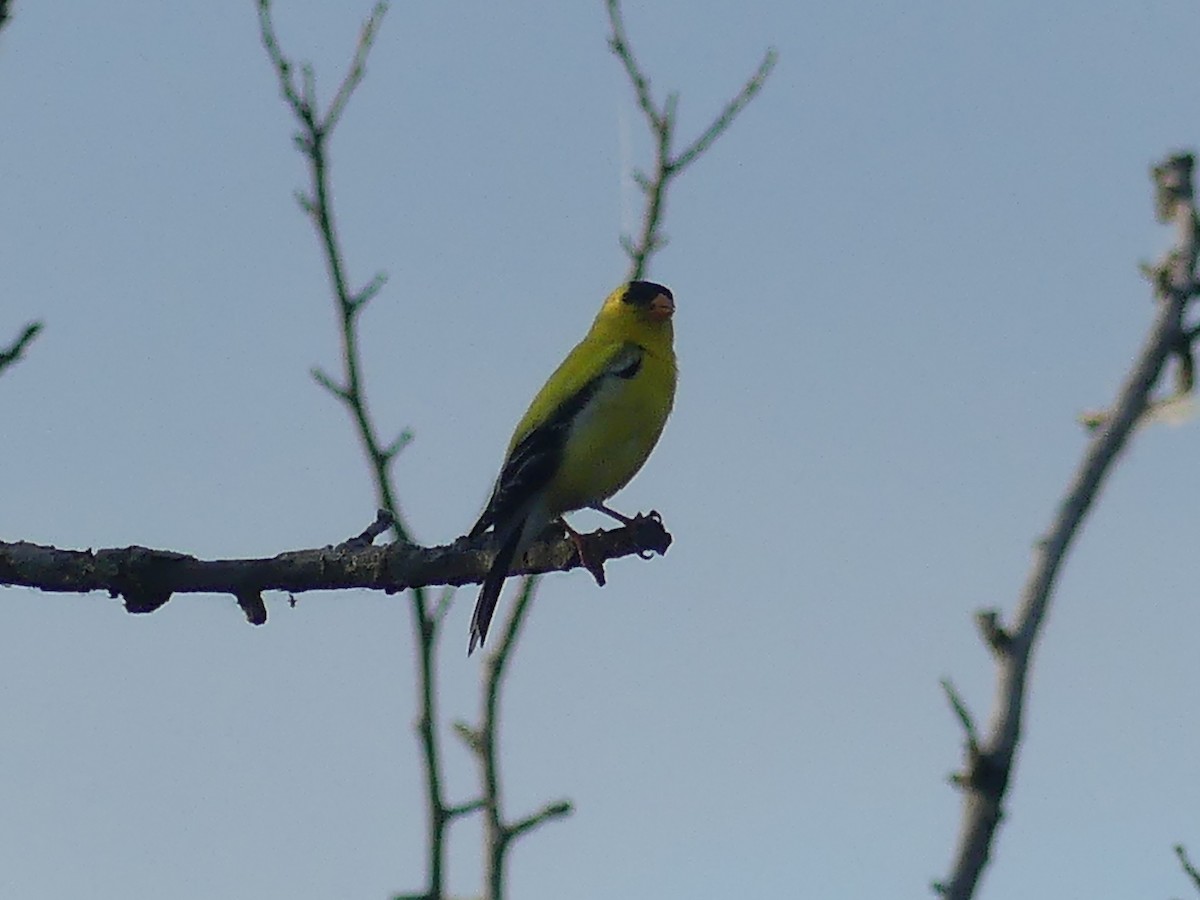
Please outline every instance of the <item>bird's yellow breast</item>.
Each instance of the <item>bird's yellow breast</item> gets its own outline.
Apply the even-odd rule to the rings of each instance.
[[[657,443],[673,404],[677,376],[670,315],[656,317],[648,306],[625,303],[623,287],[607,298],[586,336],[567,356],[532,401],[512,436],[506,458],[511,460],[519,445],[540,429],[565,427],[560,453],[541,499],[541,510],[550,517],[604,501],[632,479]]]
[[[673,403],[677,375],[674,356],[645,352],[641,365],[633,378],[608,378],[573,424],[564,446],[562,467],[548,489],[547,504],[557,512],[566,512],[606,500],[626,485],[642,467],[660,437]]]

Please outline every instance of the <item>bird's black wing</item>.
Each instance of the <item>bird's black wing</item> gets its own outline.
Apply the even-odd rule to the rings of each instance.
[[[613,377],[627,379],[633,377],[641,367],[644,351],[633,343],[622,347],[599,373],[570,396],[540,425],[529,432],[512,450],[505,462],[490,499],[479,520],[468,535],[475,538],[494,525],[505,523],[520,515],[524,506],[550,481],[561,462],[563,452],[573,422],[596,394],[606,379]]]

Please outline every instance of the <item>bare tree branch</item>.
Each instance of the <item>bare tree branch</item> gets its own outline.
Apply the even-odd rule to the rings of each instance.
[[[639,170],[632,176],[647,199],[641,232],[636,240],[623,234],[620,242],[630,259],[629,281],[645,276],[650,256],[667,243],[661,232],[661,224],[665,211],[666,192],[671,182],[709,149],[761,89],[777,61],[777,51],[768,49],[757,69],[704,131],[681,152],[673,150],[679,95],[675,92],[669,93],[661,105],[654,100],[649,79],[634,55],[625,31],[620,0],[606,0],[610,26],[609,46],[624,68],[655,143],[655,169],[652,177]]]
[[[35,321],[28,324],[10,346],[4,349],[0,349],[0,373],[19,360],[28,346],[43,328],[43,322]]]
[[[481,583],[497,550],[489,536],[479,540],[460,539],[452,544],[425,548],[400,542],[378,547],[369,545],[361,535],[337,546],[291,551],[269,558],[204,560],[182,553],[136,546],[83,551],[62,549],[25,542],[0,542],[0,585],[29,587],[48,592],[77,592],[104,591],[113,597],[123,597],[128,612],[143,613],[155,611],[178,593],[223,593],[250,599],[250,592],[283,591],[295,594],[311,590],[374,589],[390,593],[421,587]],[[664,551],[672,539],[658,520],[646,517],[627,527],[586,535],[588,554],[607,559]],[[580,565],[575,544],[564,536],[534,544],[516,571],[523,574],[570,570]]]
[[[380,505],[391,514],[398,542],[413,543],[400,511],[397,495],[391,480],[392,465],[413,436],[409,428],[390,441],[382,439],[369,413],[362,374],[357,327],[360,315],[382,288],[387,277],[379,272],[361,289],[351,291],[331,206],[326,142],[364,76],[366,60],[388,5],[379,1],[361,31],[353,60],[330,106],[323,116],[317,112],[315,73],[310,65],[302,65],[298,84],[293,65],[280,48],[270,17],[270,0],[259,0],[262,42],[275,69],[282,94],[300,127],[294,141],[309,162],[311,181],[309,193],[298,197],[301,208],[315,224],[325,258],[332,291],[340,317],[344,369],[340,384],[318,369],[313,376],[348,408],[368,460]],[[432,900],[442,900],[448,825],[474,808],[472,804],[451,805],[446,798],[438,727],[439,719],[436,688],[437,644],[450,593],[432,602],[423,586],[429,582],[411,581],[411,618],[417,657],[417,713],[415,728],[421,750],[426,794],[427,849],[426,888],[419,896]]]
[[[1175,224],[1177,244],[1156,269],[1157,314],[1149,335],[1106,420],[1097,427],[1047,533],[1036,545],[1034,557],[1011,627],[993,632],[1007,636],[1007,641],[988,640],[999,667],[992,713],[977,753],[968,752],[964,771],[956,780],[964,794],[960,831],[949,878],[934,888],[950,900],[965,900],[973,896],[1003,814],[1002,806],[1020,741],[1029,667],[1060,568],[1079,529],[1138,420],[1148,409],[1149,399],[1169,357],[1178,352],[1183,334],[1183,316],[1188,302],[1196,293],[1195,269],[1200,242],[1192,185],[1193,156],[1176,154],[1154,168],[1159,219]]]

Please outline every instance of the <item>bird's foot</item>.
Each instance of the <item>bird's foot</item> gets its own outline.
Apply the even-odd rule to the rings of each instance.
[[[627,524],[635,530],[640,523],[648,521],[653,522],[662,527],[662,518],[659,512],[652,509],[649,513],[639,513]],[[653,550],[643,549],[638,551],[639,558],[646,560],[650,559],[657,553]]]
[[[609,516],[627,526],[631,525],[636,520],[614,510],[601,502],[593,503],[590,508]],[[642,517],[640,515],[634,518]]]

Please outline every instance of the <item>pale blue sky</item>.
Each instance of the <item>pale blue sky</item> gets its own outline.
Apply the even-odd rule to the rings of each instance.
[[[1074,415],[1108,402],[1142,338],[1153,308],[1135,267],[1169,239],[1153,221],[1147,166],[1170,150],[1200,144],[1200,11],[1190,2],[711,4],[630,3],[629,34],[658,88],[681,88],[683,133],[701,126],[774,44],[781,61],[761,97],[670,195],[667,246],[650,271],[675,291],[682,378],[676,411],[655,457],[614,506],[660,510],[677,541],[665,559],[613,563],[602,591],[583,572],[546,578],[509,683],[503,728],[505,785],[514,816],[565,794],[579,811],[523,840],[511,860],[514,898],[919,897],[947,870],[960,804],[944,777],[960,763],[960,734],[936,683],[950,674],[980,717],[990,704],[993,668],[970,623],[978,606],[1011,608],[1030,554],[1085,443]],[[336,326],[314,237],[291,196],[307,179],[248,1],[200,4],[20,4],[0,40],[0,342],[36,316],[48,323],[24,362],[0,378],[0,536],[78,548],[144,544],[210,556],[266,554],[341,541],[373,517],[371,485],[345,413],[308,379],[310,365],[337,366]],[[252,629],[229,597],[180,597],[150,617],[130,617],[105,596],[56,596],[4,588],[0,601],[0,895],[17,897],[376,898],[422,886],[424,831],[413,721],[410,619],[403,599],[367,594],[268,599],[269,625]],[[514,420],[622,274],[622,127],[644,160],[647,143],[596,3],[394,5],[332,150],[337,210],[355,282],[386,269],[392,280],[366,315],[364,352],[373,408],[387,431],[411,425],[417,436],[396,467],[401,497],[420,540],[447,542],[474,522]],[[1069,562],[1036,663],[1025,750],[982,899],[1189,896],[1169,847],[1182,839],[1200,853],[1198,593],[1193,426],[1140,433]],[[340,75],[368,5],[279,3],[276,18],[286,50],[314,62],[326,96]],[[449,717],[477,714],[479,661],[463,657],[472,592],[461,592],[449,618],[440,685]],[[461,895],[479,889],[480,832],[474,822],[453,830],[450,888]],[[474,792],[474,766],[446,734],[451,798]]]

